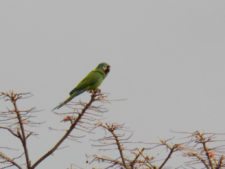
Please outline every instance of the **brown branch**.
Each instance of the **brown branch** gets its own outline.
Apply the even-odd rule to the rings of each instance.
[[[113,128],[108,128],[108,130],[112,135],[113,136],[117,146],[117,148],[119,152],[123,165],[126,169],[128,169],[127,164],[126,166],[125,158],[123,153],[123,149],[121,145],[120,141],[118,137],[115,133],[114,130],[116,128],[111,127]]]
[[[113,166],[117,165],[121,166],[124,164],[118,160],[110,159],[109,157],[105,157],[95,156],[95,159],[101,161],[105,161],[109,163],[113,163]],[[107,168],[108,168],[108,167],[107,166]]]
[[[78,116],[70,126],[68,130],[66,132],[56,144],[46,153],[37,160],[31,167],[31,169],[33,169],[38,166],[41,162],[51,155],[52,153],[56,151],[59,146],[64,142],[66,138],[68,138],[71,133],[73,130],[77,125],[80,121],[83,116],[86,112],[86,111],[91,105],[95,100],[96,96],[97,96],[96,92],[92,94],[91,97],[90,101],[85,105],[81,112]]]
[[[12,94],[11,99],[11,101],[14,107],[16,115],[17,115],[17,118],[19,122],[20,129],[22,134],[21,137],[19,137],[23,146],[24,151],[25,155],[26,163],[28,169],[31,169],[31,165],[30,163],[28,150],[27,145],[27,140],[24,127],[23,124],[22,118],[20,114],[20,111],[19,111],[16,103],[18,98],[15,95],[14,98]]]
[[[221,168],[223,164],[224,157],[223,154],[220,158],[220,159],[216,168],[216,169],[220,169]]]
[[[171,157],[173,153],[177,150],[177,147],[178,149],[180,145],[178,144],[176,144],[171,147],[166,143],[165,144],[170,150],[169,154],[167,156],[158,169],[162,169],[164,166],[168,161]]]
[[[155,158],[153,157],[146,156],[142,153],[140,154],[144,160],[145,166],[146,166],[150,169],[156,169],[157,167],[150,163],[150,160],[153,160]]]
[[[221,139],[216,139],[215,140],[216,136],[220,136],[220,137],[225,134],[223,133],[207,133],[196,131],[192,133],[186,132],[188,135],[188,136],[183,138],[188,139],[186,138],[190,139],[184,142],[187,146],[188,147],[184,149],[184,155],[186,155],[193,158],[193,161],[189,161],[188,163],[194,165],[199,165],[199,163],[204,165],[204,168],[209,169],[218,169],[222,167],[224,167],[223,160],[223,155],[220,157],[217,155],[216,150],[219,150],[218,154],[219,152],[224,152],[224,145],[216,146],[215,145],[216,142],[223,142],[224,140],[220,138]],[[210,146],[207,144],[209,144],[213,147],[208,147]]]
[[[15,166],[19,169],[21,169],[23,168],[12,159],[6,155],[4,153],[0,152],[0,157],[10,163]]]
[[[125,135],[124,133],[120,134],[116,133],[116,131],[121,130],[122,130],[123,126],[124,125],[113,124],[103,123],[99,122],[101,123],[97,123],[96,126],[105,129],[106,132],[104,137],[97,140],[98,141],[102,144],[98,145],[94,145],[94,146],[101,147],[107,147],[103,149],[106,150],[111,150],[111,148],[106,148],[112,146],[116,146],[115,150],[119,152],[119,156],[118,159],[114,159],[114,163],[115,161],[119,162],[117,164],[119,165],[120,163],[120,167],[127,169],[130,169],[129,164],[128,162],[131,160],[126,159],[124,153],[124,148],[122,144],[121,145],[122,140],[124,143],[126,139],[127,140],[130,138],[125,138],[124,139]]]
[[[210,168],[213,169],[214,169],[214,164],[213,166],[212,158],[211,158],[209,153],[209,149],[206,144],[206,143],[210,141],[210,137],[208,137],[208,138],[204,136],[204,133],[201,133],[197,131],[196,134],[196,138],[198,143],[199,141],[200,145],[201,143],[206,156],[209,163]]]
[[[18,138],[20,137],[15,133],[14,134],[13,130],[7,127],[0,126],[0,129],[2,129],[6,130],[14,136]]]
[[[212,160],[209,154],[209,150],[208,149],[205,141],[202,142],[203,148],[204,150],[206,155],[209,162],[210,167],[213,169],[214,168]]]
[[[143,154],[144,148],[142,148],[140,152],[139,150],[139,153],[135,156],[134,160],[130,163],[130,167],[133,169],[134,166],[139,157]]]
[[[5,93],[6,92],[1,92],[0,95],[5,101],[10,101],[13,107],[13,109],[8,111],[7,113],[12,114],[17,116],[15,117],[9,117],[9,118],[5,120],[8,121],[12,119],[16,120],[16,123],[12,125],[17,125],[18,122],[19,126],[19,129],[17,129],[17,133],[14,133],[13,129],[10,129],[10,127],[0,127],[3,129],[7,130],[14,136],[20,139],[20,141],[22,144],[23,149],[25,156],[26,161],[27,169],[30,169],[30,163],[28,151],[27,144],[27,140],[22,117],[24,117],[20,114],[24,111],[20,111],[17,106],[17,101],[24,98],[28,97],[28,93],[21,93],[17,94],[12,91],[11,92]],[[4,116],[7,117],[7,116],[8,115]]]
[[[190,152],[186,155],[196,157],[201,163],[202,161],[202,163],[205,167],[206,169],[210,169],[210,168],[207,163],[206,160],[204,160],[199,154],[192,152]]]

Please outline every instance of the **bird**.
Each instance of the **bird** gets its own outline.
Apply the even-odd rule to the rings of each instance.
[[[88,73],[86,77],[81,80],[74,89],[69,92],[69,97],[64,101],[54,108],[52,109],[54,110],[59,109],[65,105],[69,102],[75,97],[81,94],[86,91],[94,91],[99,90],[98,88],[101,84],[110,71],[110,65],[104,62],[99,64],[98,65],[94,70],[93,70],[89,73]]]

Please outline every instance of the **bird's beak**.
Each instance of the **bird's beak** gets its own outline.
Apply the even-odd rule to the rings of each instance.
[[[110,69],[110,65],[107,65],[105,72],[107,75],[109,73]]]

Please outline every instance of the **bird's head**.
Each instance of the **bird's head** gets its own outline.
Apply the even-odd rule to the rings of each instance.
[[[96,69],[100,69],[101,70],[107,75],[109,73],[110,69],[110,65],[106,63],[100,63],[97,67]]]

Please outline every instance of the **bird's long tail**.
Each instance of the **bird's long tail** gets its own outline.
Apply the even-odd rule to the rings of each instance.
[[[67,103],[73,99],[72,95],[71,97],[70,95],[67,99],[54,108],[52,109],[54,110],[58,109],[67,104]]]
[[[54,110],[58,109],[65,105],[75,97],[84,92],[84,90],[80,91],[75,91],[72,93],[71,94],[67,99],[54,108],[52,109]]]

